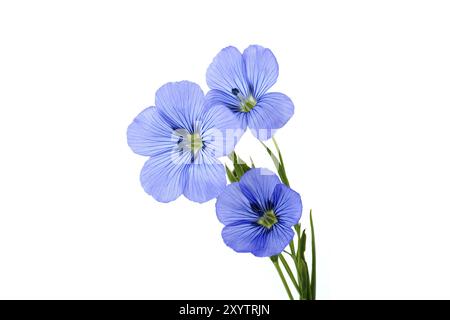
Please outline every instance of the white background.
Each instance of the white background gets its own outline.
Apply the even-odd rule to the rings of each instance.
[[[187,79],[198,82],[206,91],[205,72],[214,55],[225,46],[234,45],[242,50],[252,43],[272,48],[280,65],[280,77],[273,90],[287,93],[296,105],[295,117],[276,135],[283,150],[291,185],[302,194],[305,209],[314,208],[318,256],[318,299],[450,298],[450,258],[449,147],[450,127],[450,4],[446,1],[133,1],[102,1],[1,1],[0,9],[0,298],[225,298],[285,299],[285,293],[269,260],[235,253],[224,245],[220,236],[221,226],[215,217],[214,200],[202,206],[182,198],[169,204],[156,203],[139,185],[139,172],[146,159],[131,152],[126,143],[126,127],[142,109],[154,103],[154,92],[165,82]],[[259,165],[270,166],[269,160],[251,135],[246,135],[237,148],[245,159],[251,154]]]

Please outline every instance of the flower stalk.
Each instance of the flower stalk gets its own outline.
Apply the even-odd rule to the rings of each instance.
[[[278,273],[286,291],[290,300],[294,300],[294,299],[283,273],[280,267],[278,260],[278,256],[274,256],[272,257],[271,258],[271,262],[272,261]]]

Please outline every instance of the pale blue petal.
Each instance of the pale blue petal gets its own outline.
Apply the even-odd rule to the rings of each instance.
[[[237,48],[230,46],[221,50],[213,60],[207,70],[206,79],[208,86],[212,89],[218,89],[232,95],[232,89],[237,88],[244,97],[248,96],[249,90],[245,70],[245,64],[241,53]]]
[[[206,95],[206,100],[205,104],[207,109],[217,106],[225,107],[231,110],[239,122],[240,127],[245,131],[248,126],[246,113],[241,112],[239,103],[238,99],[234,96],[230,95],[229,94],[219,90],[214,89],[209,91]]]
[[[157,112],[155,107],[150,107],[142,111],[133,121],[129,126],[127,132],[127,138],[128,144],[135,153],[145,156],[152,156],[167,152],[173,149],[177,142],[177,137],[173,135],[173,130],[161,117]]]
[[[190,200],[201,203],[205,202],[217,197],[221,191],[226,187],[226,173],[223,164],[218,160],[200,151],[198,155],[195,159],[195,161],[187,166],[186,177],[186,181],[183,194]]]
[[[170,153],[165,153],[151,158],[145,163],[140,176],[142,186],[146,192],[155,198],[158,202],[169,202],[174,200],[182,194],[185,182],[185,169],[188,162],[189,164],[189,154],[180,154],[174,152]]]
[[[197,84],[187,81],[168,83],[162,86],[156,93],[156,106],[158,111],[166,121],[170,124],[173,129],[185,129],[193,132],[197,120],[199,116],[203,111],[205,101],[203,92]]]
[[[216,208],[216,213],[218,218],[220,222],[226,225],[234,224],[235,225],[247,223],[254,223],[259,219],[259,215],[254,212],[251,207],[249,200],[245,197],[240,188],[238,182],[231,184],[227,186],[223,192],[217,197]]]
[[[294,112],[294,106],[290,98],[281,93],[266,93],[258,101],[256,106],[249,112],[248,119],[248,125],[254,135],[261,140],[266,140],[272,137],[276,129],[283,127],[292,116]]]
[[[280,254],[287,246],[294,236],[293,229],[279,224],[274,226],[270,230],[256,224],[244,223],[242,224],[235,224],[225,226],[222,231],[222,236],[225,244],[237,252],[249,252],[258,257],[268,257]]]
[[[253,206],[258,206],[253,209],[255,210],[257,209],[262,212],[272,209],[271,201],[273,192],[277,184],[281,183],[277,175],[267,169],[259,168],[255,168],[248,171],[242,176],[239,183],[241,189],[243,193]]]
[[[228,225],[223,228],[222,233],[222,237],[226,245],[228,246],[237,252],[251,252],[256,251],[260,243],[259,239],[264,235],[265,228],[256,224],[245,223],[241,224]]]
[[[232,95],[232,94],[217,89],[213,89],[208,91],[205,97],[205,106],[208,108],[219,105],[227,107],[232,111],[236,112],[240,111],[240,103],[237,97]]]
[[[277,61],[271,50],[257,45],[250,46],[244,51],[243,56],[245,62],[247,78],[249,82],[250,86],[253,90],[253,94],[257,99],[263,95],[268,89],[274,85],[277,79],[279,70]]]
[[[201,118],[201,134],[204,146],[204,151],[215,157],[225,156],[231,153],[244,132],[237,118],[228,108],[221,106],[215,106],[208,109],[208,111],[203,114]]]
[[[276,186],[272,195],[272,202],[274,210],[278,219],[279,223],[284,225],[290,227],[298,223],[301,216],[302,210],[302,203],[300,195],[296,192],[282,183]]]
[[[248,124],[249,113],[247,112],[236,112],[234,113],[239,122],[242,129],[242,130],[246,131]]]
[[[270,229],[265,229],[265,232],[258,238],[253,241],[255,241],[253,249],[251,252],[258,257],[269,257],[280,254],[287,246],[294,236],[294,232],[291,227],[287,227],[281,224],[276,224]]]

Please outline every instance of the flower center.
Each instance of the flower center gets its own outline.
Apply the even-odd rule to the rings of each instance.
[[[239,90],[240,89],[234,88],[231,91],[233,95],[234,95],[239,99],[240,103],[240,111],[243,112],[248,112],[252,110],[255,106],[257,102],[255,98],[250,94],[248,97],[244,97]]]
[[[203,146],[203,142],[199,132],[195,132],[192,134],[188,132],[189,131],[183,129],[179,131],[180,139],[178,144],[181,149],[185,151],[193,153],[195,155]]]
[[[269,229],[278,222],[278,220],[273,210],[267,210],[263,215],[263,216],[258,219],[257,223]]]
[[[193,133],[195,134],[191,134],[187,135],[187,144],[191,150],[191,151],[195,153],[203,147],[203,142],[201,138],[199,133]]]

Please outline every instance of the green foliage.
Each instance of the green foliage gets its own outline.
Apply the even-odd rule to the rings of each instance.
[[[228,179],[231,183],[236,182],[238,182],[243,175],[249,170],[252,168],[237,155],[235,151],[234,151],[229,155],[229,159],[233,162],[233,170],[232,170],[227,166],[226,165],[226,170]],[[254,169],[254,164],[252,160],[252,166]]]

